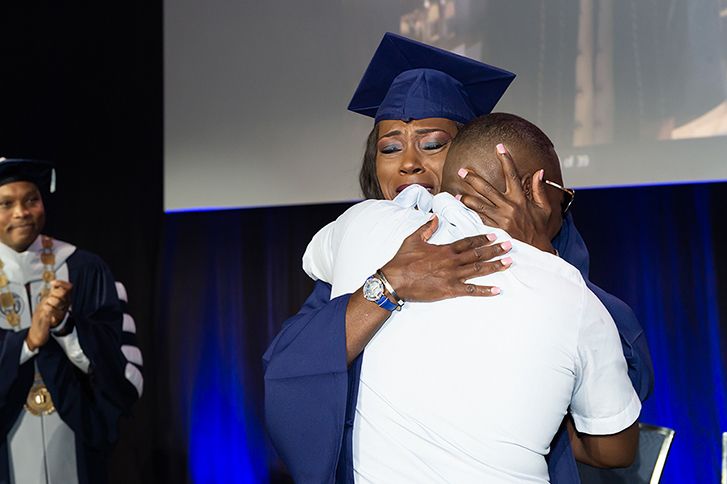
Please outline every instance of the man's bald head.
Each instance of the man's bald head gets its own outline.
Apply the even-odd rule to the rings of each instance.
[[[518,116],[506,113],[492,113],[475,119],[461,129],[451,144],[443,170],[442,191],[447,191],[454,194],[466,192],[466,185],[460,178],[457,173],[460,168],[472,170],[499,190],[504,191],[505,185],[501,164],[496,154],[496,144],[503,143],[511,153],[520,177],[532,175],[541,168],[545,170],[545,177],[562,185],[562,178],[559,161],[552,142],[537,126]]]

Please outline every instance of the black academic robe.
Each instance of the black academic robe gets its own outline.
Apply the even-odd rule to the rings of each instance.
[[[122,337],[122,313],[113,278],[107,266],[98,256],[82,250],[77,250],[66,260],[72,285],[72,312],[67,323],[75,326],[81,347],[91,363],[88,374],[83,373],[68,358],[65,352],[51,336],[37,355],[22,365],[18,363],[28,329],[16,332],[0,329],[0,484],[10,483],[7,436],[20,414],[33,381],[35,361],[61,418],[74,431],[79,484],[97,484],[107,482],[107,465],[111,449],[118,437],[118,419],[123,414],[129,414],[131,406],[138,397],[136,390],[125,378],[124,371],[127,362],[121,351]]]

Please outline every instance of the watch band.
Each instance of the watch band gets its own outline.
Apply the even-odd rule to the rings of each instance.
[[[390,300],[384,293],[375,303],[380,307],[390,312],[401,308],[398,305]]]
[[[397,307],[396,310],[401,310],[405,302],[396,292],[385,276],[382,270],[378,269],[376,272],[376,274],[380,279],[383,283],[385,288],[391,295],[395,299]]]

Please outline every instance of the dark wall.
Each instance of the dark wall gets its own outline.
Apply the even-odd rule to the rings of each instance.
[[[122,422],[122,438],[112,464],[113,483],[141,482],[140,471],[152,463],[150,456],[156,443],[151,428],[155,388],[154,353],[151,336],[154,323],[154,292],[162,208],[162,34],[161,1],[131,1],[122,3],[69,1],[59,2],[2,2],[0,13],[0,156],[33,157],[51,160],[57,164],[58,190],[46,203],[48,215],[47,233],[97,253],[108,263],[117,279],[125,283],[145,360],[146,393],[137,406],[134,420]]]

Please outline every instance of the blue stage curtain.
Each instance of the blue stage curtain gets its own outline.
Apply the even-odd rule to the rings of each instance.
[[[580,191],[575,207],[576,222],[591,251],[591,279],[627,302],[634,310],[646,332],[652,355],[656,380],[653,394],[643,407],[641,421],[676,429],[675,438],[661,482],[668,484],[690,482],[719,482],[721,433],[727,430],[727,416],[725,404],[727,357],[727,307],[727,272],[725,210],[727,206],[727,184],[707,184],[702,185],[627,188]]]
[[[308,241],[319,228],[342,212],[347,204],[303,207],[167,214],[165,218],[160,270],[161,280],[159,297],[160,317],[156,330],[155,340],[159,378],[157,413],[167,420],[156,426],[167,433],[161,438],[164,451],[161,474],[170,482],[219,483],[285,482],[282,467],[265,437],[262,418],[263,412],[262,354],[284,320],[298,309],[314,285],[301,270],[301,258]]]
[[[349,206],[342,204],[166,215],[161,259],[160,316],[156,337],[161,348],[160,375],[170,375],[159,395],[159,408],[169,408],[165,445],[172,449],[166,464],[174,482],[283,482],[282,468],[263,433],[261,354],[284,320],[298,309],[313,286],[300,268],[300,258],[311,236]],[[718,250],[727,244],[724,211],[727,206],[727,184],[580,190],[574,206],[574,217],[592,253],[591,279],[631,305],[647,332],[656,374],[655,392],[644,406],[642,421],[675,428],[676,435],[662,483],[718,482],[720,432],[727,431],[724,372],[727,367],[727,319],[727,256]]]

